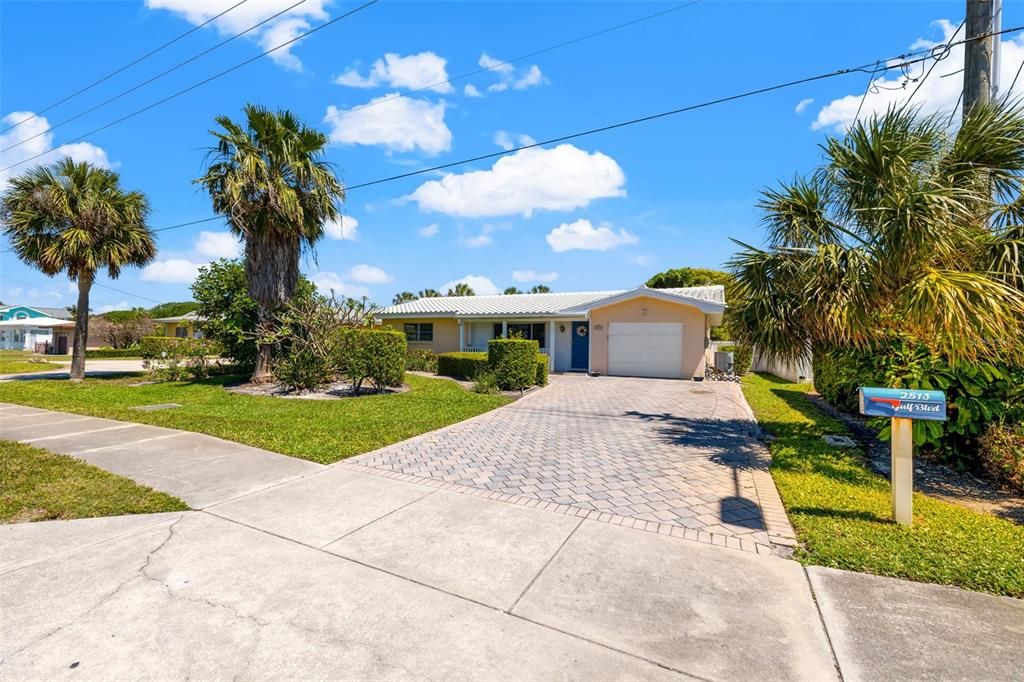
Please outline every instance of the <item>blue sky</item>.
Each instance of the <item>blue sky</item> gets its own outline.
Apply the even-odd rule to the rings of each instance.
[[[52,148],[44,162],[64,152],[118,169],[125,187],[144,191],[152,203],[152,228],[211,216],[209,201],[190,181],[201,175],[215,115],[239,117],[246,101],[289,110],[333,136],[327,156],[349,185],[494,151],[523,140],[539,140],[885,57],[948,39],[962,18],[963,2],[702,2],[642,23],[423,92],[394,96],[675,6],[658,2],[416,2],[384,0],[290,47],[78,143],[76,138],[357,6],[358,2],[307,0],[281,17],[105,107],[0,154],[3,167]],[[439,288],[468,276],[477,293],[544,282],[557,291],[634,287],[659,270],[682,266],[721,267],[735,249],[728,237],[758,244],[762,235],[755,205],[761,188],[815,167],[825,134],[840,132],[853,116],[869,78],[858,73],[573,141],[350,192],[344,207],[347,222],[335,226],[302,268],[323,288],[388,303],[396,291]],[[0,4],[0,114],[9,126],[229,7],[238,0],[185,0],[38,2],[14,0]],[[236,248],[220,222],[159,233],[159,262],[103,283],[124,291],[93,289],[94,311],[187,299],[195,268]],[[298,1],[250,0],[222,18],[107,82],[1,135],[2,148],[19,143]],[[75,299],[65,279],[48,279],[5,252],[0,255],[0,301],[65,306]],[[951,110],[960,92],[961,76],[962,52],[957,48],[935,70],[914,99],[927,110]],[[868,113],[907,96],[899,70],[880,76],[863,109]],[[1024,43],[1011,36],[1004,41],[1003,78],[1007,86],[1024,56]],[[1007,2],[1003,27],[1024,23],[1024,6]],[[0,173],[0,183],[31,165],[27,164]]]

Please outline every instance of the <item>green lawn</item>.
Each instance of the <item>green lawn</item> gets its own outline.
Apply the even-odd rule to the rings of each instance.
[[[77,384],[55,380],[0,383],[0,401],[199,432],[317,462],[329,463],[363,453],[463,420],[507,403],[508,397],[471,393],[453,381],[406,375],[409,392],[333,400],[290,399],[233,394],[221,387],[228,379],[218,378],[195,382],[138,385],[140,378],[91,378]],[[131,410],[134,405],[177,403],[183,407],[151,412]]]
[[[105,516],[187,510],[187,505],[179,499],[90,465],[79,460],[15,442],[0,440],[0,521],[6,523]]]
[[[43,356],[24,351],[0,350],[0,374],[14,374],[29,373],[60,369],[61,365],[46,361]]]
[[[771,471],[801,544],[796,556],[801,562],[1014,596],[1024,598],[1024,528],[1009,521],[976,512],[919,494],[914,495],[914,525],[908,528],[892,523],[889,480],[871,472],[856,454],[827,446],[821,438],[824,433],[847,434],[844,425],[820,412],[805,396],[811,386],[795,384],[767,375],[750,375],[743,377],[743,391],[762,427],[777,438],[770,445],[773,459]]]

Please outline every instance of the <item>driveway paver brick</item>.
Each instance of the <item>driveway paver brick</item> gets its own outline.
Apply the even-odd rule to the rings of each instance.
[[[563,375],[553,377],[551,385],[497,411],[346,461],[346,465],[442,482],[471,491],[482,491],[564,507],[567,513],[607,513],[609,523],[620,517],[646,523],[632,524],[657,533],[661,525],[703,532],[703,541],[757,552],[757,545],[791,545],[793,536],[767,468],[767,451],[757,439],[758,429],[736,384],[726,383]]]

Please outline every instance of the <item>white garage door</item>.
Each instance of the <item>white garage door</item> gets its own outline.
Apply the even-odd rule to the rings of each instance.
[[[682,355],[683,325],[679,323],[609,323],[609,375],[667,378],[682,378]]]

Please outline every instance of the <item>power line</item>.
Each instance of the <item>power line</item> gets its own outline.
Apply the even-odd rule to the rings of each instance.
[[[369,0],[363,4],[341,15],[275,46],[255,56],[148,105],[77,137],[68,144],[79,142],[90,136],[114,126],[200,87],[258,60],[265,56],[307,37],[375,4],[381,0]],[[51,149],[34,155],[3,168],[0,171],[5,171],[56,151]]]
[[[155,303],[164,303],[161,301],[143,296],[94,281],[93,286],[103,288],[125,295]],[[6,275],[0,275],[0,280],[7,280],[21,285],[35,288],[43,285],[29,283]]]
[[[241,37],[308,1],[306,0],[299,0],[293,4],[266,18],[244,30],[181,62],[93,106],[50,126],[34,135],[25,138],[3,149],[0,149],[0,153],[10,150],[61,127],[101,108],[155,81]]]
[[[874,74],[923,62],[933,57],[928,56],[895,64],[890,63],[906,55],[901,56],[859,66],[841,69],[736,94],[587,130],[514,147],[508,149],[458,160],[370,181],[346,186],[346,192],[429,173],[469,163],[503,156],[524,150],[561,142],[663,118],[804,84],[858,72]],[[199,223],[222,220],[222,215],[161,227],[152,231],[159,232],[177,229]],[[1024,26],[1020,26],[1005,32],[1023,30]],[[969,40],[975,40],[984,37],[980,36]]]
[[[901,107],[902,111],[910,102],[923,85],[939,62],[946,58],[950,53],[951,49],[951,45],[947,44],[932,47],[932,56],[934,60],[924,75],[918,82],[917,86]],[[963,28],[966,22],[965,18],[951,37],[955,37]]]
[[[76,91],[21,120],[3,129],[0,133],[6,132],[27,122],[60,105],[117,75],[199,30],[245,3],[249,0],[241,0],[202,23],[183,33],[145,54]]]
[[[344,111],[340,111],[330,116],[325,116],[323,120],[335,118],[345,113],[349,113],[379,105],[394,100],[404,98],[482,73],[492,71],[559,49],[582,42],[609,33],[663,16],[700,3],[703,0],[694,0],[689,2],[587,34],[499,62],[434,83],[411,90],[405,93],[396,93],[390,96],[371,102],[356,106]]]
[[[871,88],[873,81],[874,72],[869,74],[869,78],[859,103],[857,111],[853,120],[854,124],[858,120],[867,95]],[[880,63],[881,62],[876,61],[875,65],[877,69]]]
[[[1008,96],[1013,89],[1021,73],[1024,68],[1024,60],[1022,60],[1021,64],[1018,68],[1010,87],[1006,92]]]

